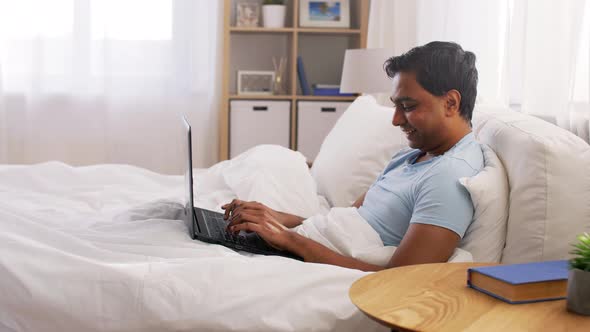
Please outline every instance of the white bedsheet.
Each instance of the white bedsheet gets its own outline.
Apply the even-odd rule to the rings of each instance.
[[[359,312],[347,297],[350,284],[367,273],[333,266],[305,263],[280,257],[269,257],[238,253],[224,247],[190,240],[184,223],[175,219],[180,211],[183,186],[183,177],[165,176],[130,166],[107,165],[73,168],[57,161],[29,166],[0,166],[0,331],[177,331],[188,330],[211,331],[361,331],[386,330]],[[274,173],[246,165],[229,173],[236,161],[219,164],[197,175],[198,205],[219,210],[219,206],[233,197],[237,187],[246,188],[246,183],[263,183],[267,186],[290,184],[289,195],[281,198],[264,196],[273,188],[262,188],[239,193],[241,198],[264,201],[276,209],[287,203],[289,211],[305,216],[326,212],[322,197],[305,197],[307,191],[315,189],[314,184],[299,180],[294,176],[278,179]],[[285,174],[298,174],[308,170],[297,163],[282,167]],[[233,175],[220,180],[220,174]]]

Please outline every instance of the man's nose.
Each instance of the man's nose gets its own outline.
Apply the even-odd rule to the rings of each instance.
[[[398,126],[403,125],[406,121],[404,112],[396,107],[394,107],[394,113],[392,123],[394,126]]]

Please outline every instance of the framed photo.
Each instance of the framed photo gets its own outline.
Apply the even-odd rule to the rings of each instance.
[[[349,0],[327,0],[323,1],[317,0],[300,0],[299,17],[299,25],[302,27],[329,27],[350,28],[350,7]]]
[[[275,76],[274,71],[249,71],[239,70],[237,79],[238,91],[238,95],[271,95],[273,90],[273,84]]]
[[[255,27],[259,26],[260,16],[260,4],[255,2],[241,1],[236,4],[236,27]]]

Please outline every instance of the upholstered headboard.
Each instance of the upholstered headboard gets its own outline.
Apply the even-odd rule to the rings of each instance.
[[[502,162],[507,172],[510,189],[510,201],[506,245],[501,262],[510,263],[535,261],[567,258],[576,235],[590,229],[590,150],[590,146],[579,137],[568,131],[538,118],[505,109],[492,108],[478,105],[474,113],[473,128],[478,140],[489,145],[496,153]]]

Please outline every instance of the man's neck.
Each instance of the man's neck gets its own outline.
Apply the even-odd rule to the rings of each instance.
[[[425,153],[425,155],[428,158],[423,160],[431,159],[430,158],[441,155],[445,153],[455,146],[459,141],[471,132],[471,127],[468,127],[462,130],[457,130],[453,132],[453,135],[448,138],[445,143],[440,145],[434,149]],[[418,158],[422,159],[422,157]]]

